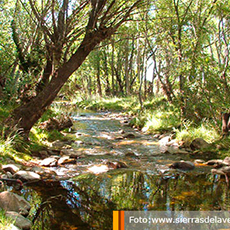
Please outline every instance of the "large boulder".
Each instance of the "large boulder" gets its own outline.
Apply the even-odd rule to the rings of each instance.
[[[13,175],[13,178],[18,179],[19,179],[23,182],[31,183],[36,182],[40,180],[41,180],[41,176],[38,174],[34,172],[30,171],[27,171],[21,170],[19,171]]]
[[[11,172],[9,173],[13,174],[19,171],[21,167],[21,166],[13,164],[8,164],[6,165],[2,165],[2,170],[5,172]]]
[[[210,147],[210,144],[205,141],[205,140],[201,138],[198,138],[194,139],[190,145],[190,148],[193,150],[197,150],[206,148]]]
[[[28,215],[29,211],[31,207],[29,203],[22,197],[18,195],[8,191],[5,191],[0,193],[0,208],[1,208],[6,211],[14,211],[19,213],[25,216]]]
[[[45,129],[49,131],[52,130],[56,130],[60,131],[66,129],[64,128],[69,128],[74,125],[73,124],[72,119],[68,116],[66,116],[62,115],[62,116],[58,118],[58,117],[51,118],[48,120],[40,124],[40,128]]]
[[[8,211],[7,213],[6,211],[6,217],[7,217],[13,220],[14,222],[15,220],[14,225],[20,229],[24,230],[28,230],[31,229],[32,225],[32,222],[23,216],[16,212],[12,211]]]

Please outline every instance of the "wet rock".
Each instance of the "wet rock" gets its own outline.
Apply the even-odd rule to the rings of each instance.
[[[218,166],[223,166],[223,160],[219,159],[213,159],[208,161],[204,164],[211,166],[215,166],[213,165]]]
[[[39,150],[39,154],[40,158],[44,159],[45,158],[49,156],[49,155],[48,151],[44,150],[40,151]]]
[[[105,163],[107,164],[109,168],[114,169],[124,168],[128,168],[127,164],[124,162],[116,161],[118,162],[109,162]]]
[[[189,154],[189,152],[187,150],[183,149],[179,149],[175,152],[178,154]]]
[[[55,117],[56,118],[51,118],[47,121],[43,122],[40,124],[40,128],[45,129],[49,131],[52,130],[56,130],[60,131],[70,127],[73,126],[73,123],[71,118],[67,116],[64,116],[64,115],[59,118]]]
[[[170,164],[170,168],[176,169],[187,170],[191,170],[195,168],[195,166],[193,162],[187,161],[181,161],[177,162],[174,162],[171,166]]]
[[[102,165],[104,164],[100,165],[95,165],[88,168],[88,171],[92,173],[97,174],[103,173],[109,171],[109,169],[108,165]]]
[[[230,164],[230,157],[226,157],[224,160],[218,159],[214,159],[210,160],[205,163],[207,165],[214,166],[215,168],[219,168],[223,166],[229,166]]]
[[[153,137],[157,139],[159,139],[161,135],[162,134],[154,134],[154,136]]]
[[[129,125],[130,124],[129,120],[121,120],[120,123],[124,125]]]
[[[16,212],[12,211],[7,211],[5,215],[9,218],[13,220],[14,222],[15,220],[14,225],[17,227],[23,230],[27,230],[31,229],[32,225],[32,222],[23,216]]]
[[[190,145],[190,148],[193,150],[195,150],[207,148],[211,146],[211,145],[204,140],[205,139],[199,138],[195,138],[197,139],[194,139]]]
[[[122,129],[120,130],[116,133],[123,134],[126,132]]]
[[[167,143],[166,142],[166,146],[171,146],[175,148],[179,148],[179,144],[177,140],[174,139],[172,140]]]
[[[76,140],[78,141],[75,141],[72,143],[78,147],[83,144],[84,144],[84,142],[80,140]]]
[[[189,154],[189,152],[185,150],[181,149],[173,148],[169,148],[162,153],[167,154],[183,154],[184,155]]]
[[[124,134],[123,136],[124,140],[126,138],[137,138],[137,136],[135,134],[131,133],[126,133],[128,134]]]
[[[159,144],[162,146],[166,146],[169,142],[171,139],[171,137],[169,136],[165,136],[163,137],[159,140]]]
[[[19,166],[12,164],[8,164],[6,165],[2,165],[2,170],[5,172],[11,172],[9,173],[14,174],[20,170],[21,166],[17,165]]]
[[[68,157],[78,159],[80,157],[82,157],[82,153],[73,149],[65,149],[64,151],[64,148],[61,152],[61,155],[66,156],[70,156]]]
[[[196,164],[205,164],[205,161],[201,159],[197,159],[193,162]]]
[[[60,153],[61,151],[57,149],[54,149],[50,150],[49,148],[48,153],[49,155],[47,156],[53,155],[51,156],[60,155]]]
[[[224,166],[226,167],[222,167],[218,169],[212,169],[211,172],[213,174],[224,175],[226,180],[226,182],[229,186],[229,178],[228,178],[230,175],[230,167],[228,166]]]
[[[225,157],[224,161],[223,159],[223,164],[226,165],[230,165],[230,157]]]
[[[130,157],[138,157],[138,156],[135,152],[131,151],[128,152],[127,153],[126,151],[125,156]]]
[[[19,171],[13,175],[13,178],[18,179],[19,179],[23,182],[33,183],[34,182],[41,180],[41,179],[40,175],[34,172],[30,171],[25,171],[21,170],[23,171]]]
[[[72,140],[66,141],[62,141],[58,140],[53,142],[52,143],[52,148],[56,148],[54,149],[58,148],[59,150],[63,148],[69,148],[73,141]]]
[[[49,178],[53,176],[57,176],[56,175],[55,171],[49,168],[39,167],[40,166],[36,166],[32,167],[32,170],[36,173],[42,176],[42,178]]]
[[[25,216],[28,215],[29,211],[31,207],[29,203],[22,197],[18,195],[8,191],[3,191],[5,192],[0,193],[0,206],[3,210],[8,211],[13,211]]]
[[[218,169],[212,169],[211,172],[213,174],[225,175],[225,174],[229,176],[230,174],[230,167],[226,166],[224,167],[222,167]]]
[[[9,172],[7,172],[1,176],[1,178],[6,179],[12,179],[13,178],[13,174]]]
[[[46,158],[40,162],[40,165],[46,167],[53,167],[57,166],[57,162],[58,156],[54,156],[52,157]]]
[[[71,164],[76,164],[76,159],[71,158],[68,156],[65,156],[61,157],[58,161],[58,165]]]

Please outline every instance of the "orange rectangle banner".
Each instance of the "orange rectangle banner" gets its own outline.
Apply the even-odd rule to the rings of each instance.
[[[118,230],[124,230],[125,229],[124,226],[125,228],[124,217],[124,211],[119,211],[119,215],[120,213],[119,218],[119,223],[120,229]]]
[[[119,211],[113,211],[113,230],[119,230]]]
[[[123,227],[125,226],[124,221],[124,211],[113,211],[113,230],[122,230],[126,229]]]

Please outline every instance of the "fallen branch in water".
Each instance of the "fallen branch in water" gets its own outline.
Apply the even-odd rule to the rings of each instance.
[[[13,184],[11,183],[19,184],[20,185],[19,190],[23,187],[23,184],[21,180],[17,179],[12,179],[4,178],[0,178],[1,183],[2,182],[10,183]]]

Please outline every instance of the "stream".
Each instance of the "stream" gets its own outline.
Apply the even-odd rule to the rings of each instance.
[[[230,210],[230,197],[229,191],[224,180],[213,180],[213,176],[210,172],[211,167],[197,166],[193,171],[183,171],[170,169],[169,165],[178,160],[187,160],[194,161],[196,157],[185,154],[164,154],[168,147],[159,145],[158,140],[151,135],[145,134],[133,129],[126,124],[126,119],[118,113],[102,112],[97,113],[89,112],[80,112],[73,115],[74,125],[70,133],[77,139],[64,149],[62,153],[71,152],[77,156],[75,164],[66,164],[62,166],[52,167],[54,171],[59,175],[58,179],[47,178],[38,183],[25,186],[18,194],[24,196],[30,203],[32,207],[28,218],[33,221],[33,230],[43,229],[47,230],[68,229],[96,229],[101,230],[112,229],[112,210],[140,210],[177,211],[181,210],[192,211]],[[117,162],[122,165],[117,168],[110,169]]]

